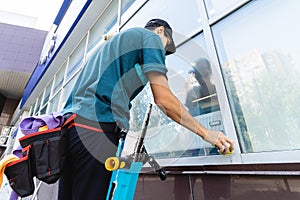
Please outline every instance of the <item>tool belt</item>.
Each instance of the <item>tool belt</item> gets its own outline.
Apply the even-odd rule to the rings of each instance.
[[[25,197],[33,194],[34,190],[33,176],[40,180],[48,184],[52,184],[56,182],[60,177],[63,171],[65,164],[66,160],[67,144],[67,137],[68,127],[73,121],[77,114],[73,114],[68,118],[62,126],[52,129],[37,132],[29,134],[19,139],[22,149],[22,157],[14,162],[9,163],[6,167],[4,172],[13,190],[21,197]]]

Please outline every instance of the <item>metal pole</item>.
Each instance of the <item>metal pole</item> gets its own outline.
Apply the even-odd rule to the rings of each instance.
[[[146,134],[147,129],[150,119],[151,112],[152,108],[152,104],[150,103],[149,103],[144,120],[144,122],[142,126],[142,130],[141,135],[138,140],[136,146],[134,153],[135,154],[134,157],[134,162],[137,162],[141,153],[142,148],[144,143],[144,139]]]

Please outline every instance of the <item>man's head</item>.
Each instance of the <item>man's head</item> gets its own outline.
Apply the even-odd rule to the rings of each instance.
[[[166,51],[166,55],[168,55],[173,54],[176,50],[176,49],[172,36],[173,32],[169,24],[165,21],[161,19],[151,19],[150,22],[149,20],[145,26],[145,28],[146,28],[153,31],[158,34],[161,38]]]
[[[210,77],[212,72],[211,71],[211,65],[208,59],[204,58],[200,58],[196,60],[192,67],[192,70],[188,71],[195,74],[195,78],[199,81],[205,77]]]

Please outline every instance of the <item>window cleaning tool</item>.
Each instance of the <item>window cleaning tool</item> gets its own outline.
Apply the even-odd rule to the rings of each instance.
[[[106,160],[105,165],[106,169],[113,172],[106,200],[133,200],[139,174],[142,168],[145,163],[149,163],[152,168],[157,172],[161,180],[165,180],[167,177],[165,170],[161,168],[154,158],[148,154],[144,145],[144,140],[150,119],[152,105],[153,104],[149,103],[142,127],[142,131],[140,136],[135,146],[134,153],[130,155],[125,157],[120,157],[123,149],[126,136],[127,130],[122,129],[119,143],[117,152],[115,157],[111,157]]]

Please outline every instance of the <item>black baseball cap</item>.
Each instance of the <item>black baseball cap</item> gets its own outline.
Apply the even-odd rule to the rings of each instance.
[[[149,20],[145,26],[145,28],[150,27],[156,27],[163,26],[165,29],[165,33],[170,40],[170,42],[166,47],[166,55],[168,55],[172,54],[176,52],[176,49],[172,35],[173,33],[172,29],[169,24],[165,21],[161,19],[151,19],[150,22]]]

